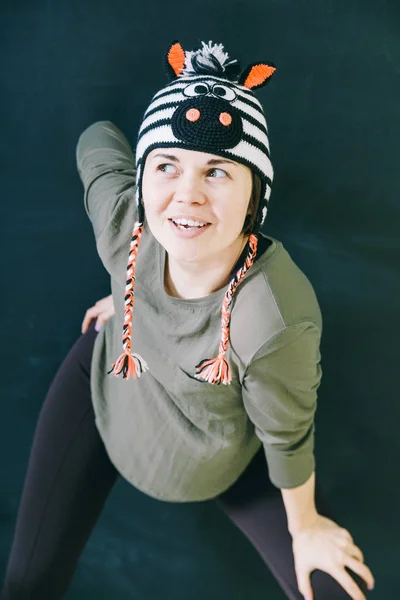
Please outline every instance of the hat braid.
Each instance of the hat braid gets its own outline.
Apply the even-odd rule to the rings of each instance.
[[[136,222],[131,239],[129,257],[127,269],[127,276],[124,301],[125,303],[124,311],[123,342],[124,352],[118,357],[115,363],[112,363],[112,368],[107,374],[114,373],[116,377],[122,372],[123,378],[127,379],[131,376],[135,379],[150,368],[140,355],[131,353],[131,347],[132,325],[134,302],[135,272],[136,262],[139,244],[143,233],[143,223]]]
[[[234,295],[239,285],[250,268],[253,264],[257,251],[258,239],[256,235],[250,234],[249,241],[250,250],[246,258],[243,266],[237,271],[236,276],[230,283],[222,304],[222,333],[219,348],[218,357],[213,359],[206,359],[202,361],[196,366],[197,372],[195,376],[197,379],[207,381],[212,384],[218,383],[230,384],[232,379],[231,374],[231,369],[228,360],[224,357],[228,349],[231,314],[231,307]]]

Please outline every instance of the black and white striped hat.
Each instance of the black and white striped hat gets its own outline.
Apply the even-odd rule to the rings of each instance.
[[[249,238],[249,252],[243,266],[231,281],[225,296],[222,309],[222,332],[218,358],[204,360],[199,363],[195,377],[208,382],[229,384],[231,380],[230,366],[225,356],[229,340],[230,311],[236,289],[253,262],[257,249],[257,235],[266,218],[273,177],[267,125],[262,106],[252,91],[267,84],[276,69],[271,62],[252,63],[241,72],[238,60],[230,60],[222,45],[202,42],[202,47],[194,51],[184,51],[179,41],[174,41],[166,54],[166,65],[170,83],[155,94],[145,112],[139,129],[136,153],[137,182],[136,195],[138,218],[133,233],[129,255],[125,296],[125,310],[123,332],[123,353],[112,366],[111,372],[118,376],[122,372],[124,378],[139,376],[149,368],[143,358],[132,352],[131,347],[136,258],[144,223],[144,206],[142,200],[142,180],[144,167],[147,156],[154,148],[175,147],[209,153],[228,158],[248,166],[261,179],[261,201],[253,230]]]

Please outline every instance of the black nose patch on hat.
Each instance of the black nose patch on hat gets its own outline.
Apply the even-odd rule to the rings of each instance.
[[[243,134],[242,120],[239,111],[227,101],[210,96],[204,97],[191,98],[181,103],[173,115],[171,123],[173,133],[175,137],[187,143],[195,145],[211,152],[234,147],[240,142]]]

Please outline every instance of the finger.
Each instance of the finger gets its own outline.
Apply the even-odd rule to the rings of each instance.
[[[82,334],[86,333],[87,329],[89,328],[90,324],[93,319],[93,317],[85,317],[82,323],[81,328]]]
[[[91,316],[92,316],[98,313],[99,311],[98,307],[90,307],[85,313],[84,318]]]
[[[92,313],[92,318],[95,317],[105,322],[106,321],[114,314],[114,308],[112,307],[106,307],[108,308],[98,309],[93,315]]]
[[[297,576],[298,586],[299,590],[305,599],[306,600],[314,600],[313,592],[310,580],[309,575],[308,573],[299,573]]]
[[[360,548],[353,544],[346,543],[345,545],[342,540],[336,540],[337,545],[341,548],[341,555],[343,559],[345,556],[349,556],[353,557],[362,562],[364,562],[364,556]]]
[[[358,560],[351,557],[347,557],[345,564],[353,571],[359,575],[366,583],[369,589],[371,589],[375,586],[375,581],[371,571],[365,564],[359,562]]]
[[[362,562],[364,562],[364,556],[361,550],[361,549],[354,545],[351,545],[346,548],[346,555],[354,558]]]
[[[343,569],[339,569],[331,572],[332,577],[337,580],[347,593],[353,600],[366,600],[365,596],[359,587],[355,582],[351,576]]]
[[[91,322],[99,313],[99,309],[95,307],[91,307],[85,313],[81,328],[83,334],[85,331],[89,326]]]
[[[94,316],[85,317],[82,323],[81,330],[82,328],[82,333],[85,333],[90,326],[91,323],[96,316],[97,315],[92,315]]]
[[[108,319],[100,318],[100,317],[96,320],[96,324],[95,326],[97,331],[105,324]]]
[[[111,311],[105,311],[98,315],[97,322],[103,325],[113,316],[114,316],[115,312],[110,310]]]
[[[342,538],[343,539],[351,543],[355,543],[354,542],[353,538],[349,531],[344,528],[341,528],[340,531]]]

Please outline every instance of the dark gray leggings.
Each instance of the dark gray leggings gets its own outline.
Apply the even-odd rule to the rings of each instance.
[[[61,600],[67,591],[81,553],[97,521],[118,474],[108,457],[96,427],[90,392],[90,368],[93,345],[97,334],[92,323],[88,331],[75,342],[52,381],[38,419],[19,508],[14,537],[1,598],[5,600]],[[290,600],[299,600],[303,598],[297,589],[291,545],[281,493],[269,481],[265,457],[261,449],[235,484],[215,500],[221,508],[252,543],[272,572]],[[315,571],[311,577],[316,600],[348,600],[349,596],[335,580],[322,571]],[[323,515],[333,518],[317,486],[316,497],[317,508]],[[366,595],[366,585],[357,575],[350,572]]]

